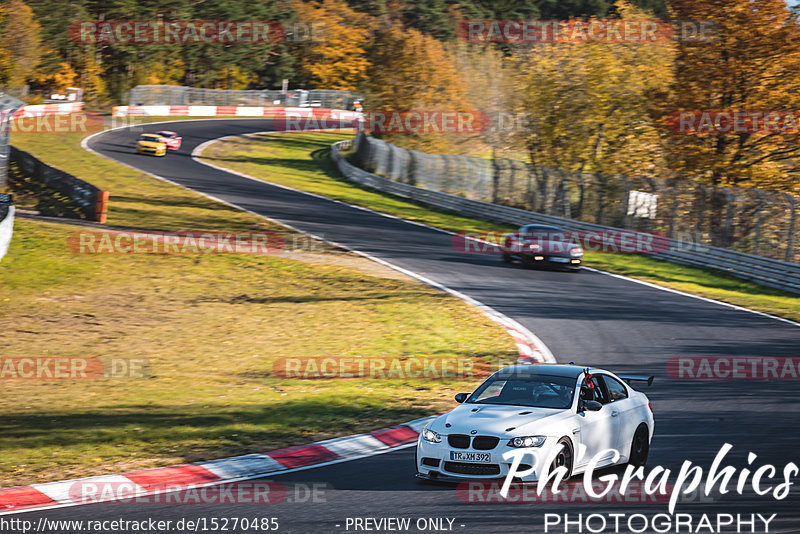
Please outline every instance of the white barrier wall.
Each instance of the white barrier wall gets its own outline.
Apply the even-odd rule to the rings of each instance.
[[[80,112],[83,110],[83,102],[76,102],[74,103],[48,104],[36,105],[31,105],[25,106],[17,111],[11,118],[20,118],[35,117],[45,115],[56,115]]]
[[[264,107],[242,106],[206,106],[202,105],[190,106],[145,105],[147,106],[117,106],[112,108],[112,116],[116,117],[135,116],[177,116],[202,117],[225,116],[248,117],[263,117],[322,118],[340,120],[356,120],[362,114],[352,111],[319,108],[297,107]]]
[[[9,206],[9,210],[7,215],[0,223],[0,262],[8,250],[13,233],[14,211],[15,210],[14,206]]]

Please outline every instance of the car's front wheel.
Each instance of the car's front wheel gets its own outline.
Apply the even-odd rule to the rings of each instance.
[[[563,479],[564,481],[568,480],[572,475],[573,463],[573,449],[570,440],[565,437],[560,440],[557,445],[559,449],[551,465],[550,470],[552,472],[559,467],[563,467],[568,470]]]
[[[649,453],[649,433],[646,425],[642,424],[637,429],[632,440],[628,464],[636,467],[643,466],[646,464]]]

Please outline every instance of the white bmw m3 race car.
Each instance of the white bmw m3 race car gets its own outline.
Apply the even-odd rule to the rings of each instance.
[[[586,470],[594,457],[593,469],[626,463],[645,465],[654,428],[654,417],[647,397],[630,386],[630,382],[652,384],[653,376],[619,375],[601,369],[559,364],[529,364],[510,366],[492,374],[472,393],[459,393],[455,398],[461,405],[429,422],[420,433],[416,453],[417,476],[425,479],[450,481],[506,478],[511,468],[513,455],[510,451],[525,452],[511,476],[524,482],[537,481],[547,465],[551,471],[560,466],[566,469],[566,479]]]

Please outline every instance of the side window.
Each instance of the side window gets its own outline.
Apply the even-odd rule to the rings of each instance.
[[[627,398],[628,396],[627,390],[623,384],[617,380],[609,376],[603,375],[603,380],[609,395],[611,402]]]
[[[605,404],[609,402],[608,397],[606,396],[604,391],[601,387],[597,376],[591,376],[589,381],[584,380],[581,389],[581,399],[588,401],[594,400],[600,402],[601,404]]]

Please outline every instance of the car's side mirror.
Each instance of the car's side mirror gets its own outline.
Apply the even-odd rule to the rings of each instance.
[[[584,401],[583,404],[583,409],[587,411],[599,411],[601,410],[603,406],[600,402],[592,400],[590,401]]]
[[[459,393],[455,395],[455,399],[457,403],[462,403],[468,398],[469,394],[470,393]]]

